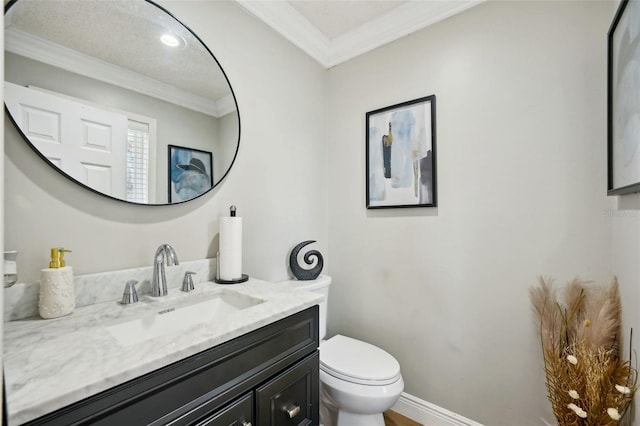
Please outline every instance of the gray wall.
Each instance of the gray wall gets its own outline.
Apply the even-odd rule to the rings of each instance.
[[[609,213],[609,217],[613,224],[613,231],[612,235],[613,249],[612,255],[613,263],[613,272],[619,280],[621,297],[623,305],[624,342],[625,354],[628,350],[629,340],[629,329],[634,328],[634,335],[632,348],[636,358],[640,351],[640,340],[637,335],[640,328],[640,264],[638,260],[640,252],[640,194],[634,194],[616,197],[615,204]],[[637,413],[638,400],[636,395],[634,425],[640,424]],[[638,368],[638,363],[634,361],[633,367]]]
[[[214,52],[229,78],[237,97],[242,121],[242,137],[238,159],[230,174],[218,188],[197,200],[181,205],[152,207],[128,205],[103,198],[73,185],[41,161],[21,139],[11,124],[5,118],[6,162],[5,247],[19,251],[19,271],[22,282],[38,280],[40,269],[48,265],[48,248],[58,246],[70,247],[69,262],[78,274],[149,265],[156,247],[165,241],[173,245],[182,261],[214,256],[217,250],[218,216],[228,213],[228,206],[235,204],[244,220],[244,272],[252,276],[278,281],[288,278],[286,258],[291,247],[305,239],[318,239],[318,249],[327,252],[327,200],[325,178],[322,172],[326,163],[325,127],[326,70],[306,55],[231,2],[196,2],[170,1],[161,3],[192,29]]]
[[[485,3],[330,70],[329,110],[329,235],[333,283],[329,309],[329,333],[345,333],[381,346],[399,358],[408,393],[488,425],[540,425],[542,416],[553,424],[545,387],[541,352],[527,292],[541,274],[555,277],[560,284],[577,276],[609,283],[612,273],[611,219],[606,213],[613,203],[606,195],[606,34],[616,6],[610,2],[496,2]],[[439,207],[435,209],[365,210],[364,112],[432,94],[437,96],[437,155]],[[638,311],[639,298],[624,300],[624,311]]]

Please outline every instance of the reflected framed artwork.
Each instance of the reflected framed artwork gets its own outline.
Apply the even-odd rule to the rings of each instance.
[[[619,195],[640,192],[640,32],[640,1],[623,0],[620,4],[608,34],[608,180],[608,195]]]
[[[437,207],[436,138],[436,99],[435,94],[372,111],[366,113],[366,209],[417,207]]]
[[[168,150],[169,168],[168,173],[169,203],[174,204],[190,200],[199,196],[208,191],[213,185],[213,158],[211,152],[190,148],[172,145],[168,145]]]

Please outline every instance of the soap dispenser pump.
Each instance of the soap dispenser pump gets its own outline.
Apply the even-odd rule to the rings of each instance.
[[[73,270],[71,266],[67,266],[63,255],[71,251],[61,247],[51,248],[51,259],[49,263],[49,268],[42,269],[41,274],[38,308],[40,316],[45,319],[57,318],[72,313],[75,307],[75,299],[73,277]]]

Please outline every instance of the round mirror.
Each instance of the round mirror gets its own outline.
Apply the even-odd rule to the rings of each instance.
[[[14,0],[5,9],[5,107],[17,129],[36,152],[51,166],[80,185],[111,198],[138,204],[172,204],[191,200],[209,191],[225,177],[234,162],[239,146],[240,124],[235,96],[224,72],[211,52],[197,36],[165,10],[147,0]]]

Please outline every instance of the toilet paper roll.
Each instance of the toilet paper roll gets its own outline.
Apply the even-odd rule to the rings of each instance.
[[[219,247],[220,265],[219,277],[223,280],[236,280],[242,277],[242,217],[220,217]]]

